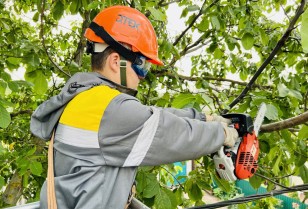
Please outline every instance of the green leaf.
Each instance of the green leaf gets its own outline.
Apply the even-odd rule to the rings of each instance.
[[[251,186],[255,189],[257,189],[261,186],[262,180],[261,178],[255,175],[253,175],[250,179],[249,177],[249,182]]]
[[[188,190],[187,192],[190,199],[194,201],[197,201],[202,199],[202,192],[200,188],[197,183],[195,183],[191,181],[192,183],[189,185]]]
[[[152,7],[149,7],[148,9],[151,13],[154,19],[160,21],[166,21],[166,19],[167,19],[165,14],[164,14],[159,10]]]
[[[199,10],[201,8],[197,5],[191,5],[187,7],[187,11],[189,11],[190,12]]]
[[[53,11],[53,17],[55,20],[59,20],[62,16],[64,12],[64,6],[62,2],[61,1],[57,1],[55,6],[54,7],[52,13]]]
[[[306,165],[304,165],[300,167],[300,176],[302,179],[304,183],[308,183],[308,167],[307,169]]]
[[[239,204],[237,205],[238,209],[246,209],[247,208],[245,204]]]
[[[240,79],[244,81],[246,80],[248,76],[248,72],[244,69],[240,71]]]
[[[32,82],[33,82],[34,86],[34,91],[39,94],[43,94],[47,91],[48,87],[48,84],[46,79],[43,73],[41,73],[43,72],[39,70],[37,71],[36,72],[36,76]]]
[[[281,132],[281,136],[282,135],[284,140],[285,140],[286,145],[291,149],[295,148],[294,147],[293,140],[291,137],[291,136],[290,132],[286,130],[282,130]]]
[[[32,20],[35,22],[37,22],[39,19],[40,14],[41,13],[37,12],[33,15]]]
[[[150,174],[146,175],[146,180],[145,178],[146,184],[143,191],[143,196],[146,198],[150,198],[156,195],[159,191],[159,184],[158,182],[155,174]]]
[[[197,26],[200,31],[206,31],[209,27],[209,23],[208,19],[204,16],[204,17],[200,23],[201,24],[197,24],[199,25]]]
[[[4,179],[1,175],[0,177],[0,189],[2,189],[3,185],[4,187],[5,181]]]
[[[264,140],[260,140],[259,143],[260,148],[261,152],[265,153],[269,153],[270,149],[269,143],[268,142]]]
[[[267,46],[269,39],[268,35],[266,34],[264,30],[260,28],[260,32],[261,42],[264,46]]]
[[[303,98],[300,92],[296,90],[292,89],[289,89],[289,91],[288,95],[295,98],[299,100],[302,100]]]
[[[0,141],[0,156],[6,153],[7,151],[3,146],[3,145]]]
[[[81,5],[81,4],[80,0],[76,0],[72,1],[72,2],[70,6],[70,12],[73,14],[77,14],[79,9]]]
[[[10,89],[14,92],[18,92],[18,85],[15,81],[12,81],[8,82],[8,85]]]
[[[171,209],[176,208],[176,198],[174,194],[172,196],[172,192],[171,192],[164,188],[161,188],[158,193],[155,197],[155,204],[156,208],[163,209]]]
[[[1,22],[0,27],[2,24],[3,28],[2,27],[3,31],[8,32],[9,32],[11,28],[10,27],[4,20],[3,22],[0,18],[0,24]]]
[[[7,61],[12,64],[15,65],[19,65],[21,62],[21,58],[12,57],[8,57],[10,58],[7,58]]]
[[[9,113],[4,106],[3,107],[1,103],[0,106],[0,128],[7,128],[11,121],[11,118]]]
[[[27,170],[28,169],[30,165],[30,161],[26,158],[20,157],[22,158],[19,158],[16,160],[17,166],[19,169]]]
[[[302,18],[301,30],[300,31],[301,37],[301,41],[304,53],[308,53],[308,10],[306,9],[307,10],[303,13]]]
[[[177,108],[182,108],[189,104],[191,104],[195,101],[196,97],[194,95],[187,93],[184,93],[180,94],[176,97],[175,98],[172,103],[172,107]]]
[[[42,170],[42,165],[41,163],[37,161],[32,161],[34,162],[31,162],[30,166],[30,170],[32,174],[39,176],[41,175],[43,168]]]
[[[3,81],[0,80],[0,95],[4,96],[6,91],[7,85],[7,83]]]
[[[250,33],[245,33],[242,37],[241,41],[244,48],[244,49],[249,50],[253,47],[254,43],[254,38],[252,34]]]
[[[215,174],[211,174],[212,178],[218,186],[220,188],[225,192],[227,193],[231,191],[231,187],[228,181],[225,180],[220,178],[216,175]]]
[[[29,182],[29,174],[27,173],[26,172],[23,176],[23,187],[26,188],[28,186]]]
[[[223,56],[223,52],[218,48],[216,48],[214,52],[214,57],[215,59],[219,59]]]
[[[38,57],[35,53],[31,53],[33,54],[29,54],[26,58],[25,56],[25,62],[31,66],[34,67],[38,67],[40,63],[40,61]]]
[[[11,81],[11,75],[8,73],[4,71],[0,73],[0,78],[7,82],[10,81]]]
[[[269,154],[267,156],[268,160],[271,161],[277,156],[277,153],[279,153],[279,147],[275,146],[276,147],[272,147],[270,150]]]
[[[278,118],[278,111],[276,107],[274,105],[270,104],[266,104],[267,108],[265,115],[265,117],[269,119],[270,120],[277,120]]]
[[[30,156],[34,154],[36,150],[36,146],[32,147],[29,151],[28,150],[26,156]]]
[[[308,126],[304,125],[303,125],[298,134],[298,138],[300,139],[304,139],[305,140],[306,139],[307,141],[308,137]]]
[[[288,95],[289,91],[289,90],[284,84],[280,83],[279,83],[277,87],[278,88],[279,96],[282,97],[286,97]]]
[[[103,3],[99,1],[94,1],[89,4],[88,5],[86,8],[88,10],[92,10],[97,8]]]
[[[217,16],[213,16],[212,15],[211,20],[212,27],[218,30],[220,30],[221,27],[220,22]]]

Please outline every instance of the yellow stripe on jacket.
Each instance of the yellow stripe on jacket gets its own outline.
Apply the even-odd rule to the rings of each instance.
[[[98,86],[90,89],[79,94],[70,101],[64,111],[60,119],[60,123],[71,126],[77,128],[94,131],[98,131],[101,120],[105,110],[113,98],[120,94],[120,92],[107,86]]]

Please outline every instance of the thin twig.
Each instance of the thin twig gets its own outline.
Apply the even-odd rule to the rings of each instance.
[[[175,179],[182,189],[184,190],[184,187],[183,186],[172,173],[162,166],[159,166],[162,168]]]
[[[173,46],[177,45],[178,43],[183,37],[192,26],[193,28],[193,26],[199,17],[209,9],[215,5],[219,0],[215,0],[217,1],[212,2],[208,7],[204,9],[204,7],[206,3],[206,1],[204,1],[204,2],[199,11],[199,12],[190,23],[186,29],[180,34],[178,38],[174,41]]]
[[[261,174],[257,173],[255,173],[255,175],[265,179],[273,183],[274,184],[279,186],[283,188],[292,190],[292,188],[285,186],[277,182],[276,182],[270,178],[267,177]]]

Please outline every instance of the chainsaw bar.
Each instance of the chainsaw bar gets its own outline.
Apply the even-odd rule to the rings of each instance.
[[[259,108],[258,112],[254,121],[254,128],[255,134],[257,137],[264,119],[266,111],[267,111],[267,107],[265,103],[261,103],[260,107]]]

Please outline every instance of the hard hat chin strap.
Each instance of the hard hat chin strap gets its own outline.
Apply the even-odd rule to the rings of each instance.
[[[126,71],[127,61],[122,58],[121,57],[120,64],[120,77],[121,85],[126,87],[127,86],[127,82]]]
[[[110,35],[108,33],[103,27],[94,22],[91,22],[89,26],[90,29],[94,31],[94,33],[98,36],[106,43],[112,47],[113,49],[127,60],[131,61],[134,64],[140,65],[142,64],[142,60],[138,57],[138,55],[125,47],[120,43],[117,41]]]

